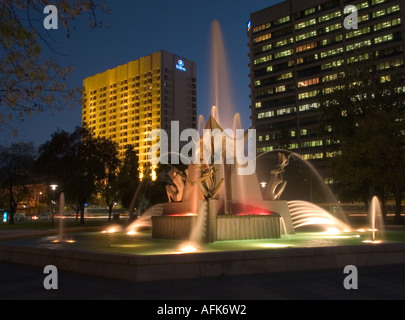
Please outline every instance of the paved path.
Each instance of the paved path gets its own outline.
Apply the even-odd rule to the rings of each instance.
[[[333,300],[366,300],[370,299],[405,300],[405,265],[359,268],[359,289],[350,291],[344,290],[343,283],[345,276],[342,270],[330,270],[306,272],[230,277],[148,283],[132,283],[62,272],[59,273],[59,290],[47,291],[43,288],[43,281],[46,276],[40,268],[4,263],[0,263],[0,300],[70,300],[74,299],[87,300],[208,300]]]

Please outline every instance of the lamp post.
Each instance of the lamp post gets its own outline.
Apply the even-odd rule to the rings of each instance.
[[[54,184],[53,183],[50,187],[52,191],[52,197],[51,204],[52,202],[51,215],[51,227],[53,230],[54,226],[54,213],[55,197],[55,192],[58,187],[58,185]]]

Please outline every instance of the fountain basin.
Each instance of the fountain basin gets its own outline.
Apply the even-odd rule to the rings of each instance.
[[[343,268],[348,265],[354,265],[360,267],[405,263],[405,243],[389,243],[378,245],[355,245],[362,242],[357,237],[349,242],[353,245],[331,246],[336,241],[330,238],[326,244],[323,236],[319,235],[321,242],[312,243],[316,247],[297,247],[287,239],[269,241],[221,242],[207,247],[201,252],[190,254],[174,254],[173,250],[178,246],[178,242],[165,242],[157,241],[155,246],[161,250],[162,245],[171,246],[159,253],[140,255],[135,253],[137,249],[133,247],[118,250],[118,245],[110,245],[101,251],[100,243],[94,244],[96,238],[113,241],[117,241],[126,235],[115,234],[106,236],[98,233],[92,234],[74,235],[77,241],[74,245],[54,245],[49,243],[41,246],[36,242],[44,243],[51,242],[47,239],[13,241],[8,243],[0,243],[0,261],[36,266],[42,268],[47,265],[55,265],[59,270],[136,282],[168,280],[192,279],[210,277],[241,275],[298,271]],[[293,241],[297,236],[299,245],[307,238],[308,244],[316,237],[312,234],[307,236],[298,234],[291,237]],[[87,239],[92,246],[84,248],[83,243]],[[153,242],[143,244],[152,246]],[[283,248],[281,244],[291,245]],[[328,245],[322,248],[317,245]],[[339,242],[344,240],[335,240]]]

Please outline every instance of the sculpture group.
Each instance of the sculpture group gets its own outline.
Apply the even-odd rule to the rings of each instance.
[[[169,202],[179,203],[188,200],[184,198],[186,188],[197,186],[200,193],[205,200],[212,199],[219,200],[222,191],[225,185],[225,178],[218,178],[218,170],[215,165],[201,164],[191,164],[192,169],[198,173],[198,177],[194,180],[191,176],[188,168],[184,173],[173,167],[169,172],[169,176],[172,182],[172,183],[166,186],[167,193]],[[289,165],[290,157],[287,158],[283,152],[278,154],[279,163],[276,168],[270,172],[270,180],[267,186],[265,195],[267,200],[275,201],[280,200],[282,195],[286,189],[287,183],[284,179],[285,168]]]

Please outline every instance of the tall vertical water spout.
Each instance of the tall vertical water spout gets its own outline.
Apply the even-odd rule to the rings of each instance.
[[[371,202],[369,215],[371,232],[372,236],[372,243],[376,243],[380,242],[384,240],[384,224],[382,214],[382,210],[380,201],[378,197],[374,197]]]
[[[58,212],[60,217],[59,236],[59,241],[62,242],[64,241],[64,227],[63,222],[65,215],[65,196],[63,192],[60,194],[59,201],[59,210]]]
[[[233,129],[233,119],[231,115],[235,113],[234,108],[234,104],[232,100],[231,79],[229,71],[227,55],[220,25],[218,21],[214,20],[211,27],[212,40],[211,51],[211,105],[216,107],[218,114],[218,118],[215,119],[221,124],[223,128],[228,129],[226,128]]]

